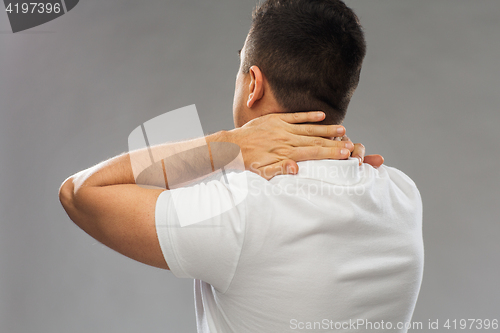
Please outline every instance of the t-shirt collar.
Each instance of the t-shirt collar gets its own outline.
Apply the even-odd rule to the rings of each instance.
[[[314,160],[298,162],[299,170],[297,176],[301,178],[318,179],[330,183],[338,185],[354,185],[360,181],[360,172],[359,159],[350,157],[346,160]]]

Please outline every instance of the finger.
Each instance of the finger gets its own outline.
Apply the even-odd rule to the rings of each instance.
[[[298,173],[298,166],[296,162],[292,160],[287,159],[259,169],[256,173],[262,177],[268,180],[273,178],[274,176],[281,175],[291,174],[292,175]]]
[[[354,143],[348,137],[344,135],[341,139],[342,142],[345,143],[346,146],[345,147],[349,149],[351,152],[352,153],[355,147]]]
[[[296,147],[315,146],[329,147],[346,148],[352,151],[354,148],[354,144],[350,141],[343,141],[345,142],[340,141],[323,138],[322,137],[304,136],[295,135],[290,138],[289,144]]]
[[[309,112],[304,112],[284,113],[280,113],[278,114],[279,118],[288,123],[293,124],[309,122],[317,122],[321,121],[326,117],[323,111],[311,111]]]
[[[323,159],[335,159],[337,160],[342,159],[346,159],[350,156],[350,152],[348,148],[330,147],[322,147],[317,146],[313,147],[296,147],[291,153],[289,157],[295,161],[316,160]]]
[[[340,137],[344,136],[345,132],[345,128],[341,125],[329,125],[307,124],[301,124],[299,125],[295,124],[291,124],[287,127],[289,132],[296,135],[309,136],[325,137],[326,138]]]
[[[365,152],[365,148],[363,144],[359,143],[358,143],[354,145],[354,149],[351,154],[352,157],[358,158],[359,162],[359,165],[362,165],[364,158]]]
[[[380,167],[383,163],[384,162],[384,158],[380,155],[376,154],[372,155],[369,155],[365,156],[364,161],[366,163],[371,165],[376,168]]]
[[[350,153],[352,153],[355,147],[354,143],[352,143],[352,142],[347,136],[343,136],[341,139],[342,142],[345,143],[346,146],[344,146],[352,152]]]
[[[350,139],[346,136],[344,135],[345,136],[334,137],[329,138],[336,141],[350,141]]]

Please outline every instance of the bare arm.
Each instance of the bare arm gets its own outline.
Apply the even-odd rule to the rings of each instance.
[[[270,115],[253,120],[241,128],[230,131],[222,131],[198,140],[173,144],[166,144],[117,156],[71,176],[61,186],[59,194],[60,200],[69,217],[81,228],[91,236],[111,248],[131,258],[153,266],[168,269],[157,238],[155,224],[155,207],[157,198],[169,184],[181,181],[189,169],[193,177],[201,172],[209,162],[212,166],[214,161],[208,161],[206,156],[189,155],[178,161],[173,161],[178,167],[168,168],[168,175],[164,167],[151,168],[151,172],[141,173],[139,178],[135,169],[147,169],[151,163],[151,155],[157,161],[162,161],[190,148],[201,147],[200,142],[226,142],[237,144],[242,152],[245,168],[257,173],[269,179],[278,174],[298,172],[297,161],[329,158],[340,159],[347,158],[355,147],[351,142],[334,141],[326,138],[345,135],[345,129],[341,126],[329,125],[304,125],[292,124],[323,120],[324,115],[318,117],[317,112]],[[145,184],[163,187],[163,189],[149,189],[143,188],[137,185]]]

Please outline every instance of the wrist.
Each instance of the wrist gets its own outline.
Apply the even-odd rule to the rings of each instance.
[[[206,136],[206,141],[207,143],[214,142],[225,142],[234,143],[238,144],[235,141],[235,135],[234,131],[238,129],[234,129],[229,131],[223,130],[217,132],[213,134]]]

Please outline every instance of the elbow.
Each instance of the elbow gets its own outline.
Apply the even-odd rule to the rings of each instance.
[[[68,209],[72,203],[72,202],[74,195],[74,190],[73,177],[69,177],[69,178],[65,180],[59,189],[59,200],[65,210],[68,211]]]

